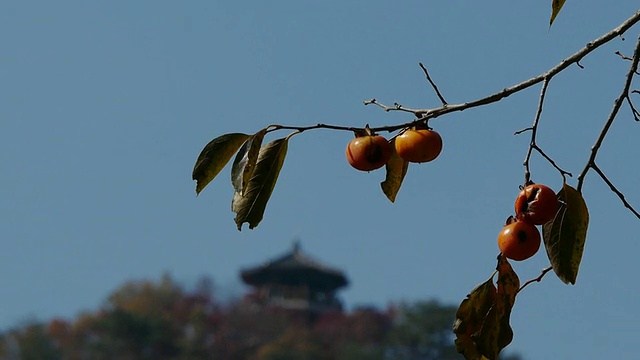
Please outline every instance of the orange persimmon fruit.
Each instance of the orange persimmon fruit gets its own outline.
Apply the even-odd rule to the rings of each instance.
[[[529,258],[536,254],[540,247],[541,243],[541,236],[536,226],[529,222],[521,220],[517,220],[507,224],[498,235],[498,246],[503,255],[512,260],[521,261]]]
[[[432,161],[438,157],[442,150],[443,146],[442,138],[436,131],[425,129],[408,129],[395,138],[395,148],[398,155],[405,160],[409,162],[420,163]]]
[[[383,167],[388,161],[392,152],[391,146],[388,141],[384,137],[377,135],[367,135],[357,137],[349,142],[346,149],[346,156],[347,160],[351,166],[358,170],[365,171],[371,171]]]
[[[558,198],[554,191],[550,188],[541,184],[531,184],[526,186],[522,189],[517,197],[514,205],[516,214],[516,218],[528,221],[536,225],[542,225],[554,219],[559,207]]]

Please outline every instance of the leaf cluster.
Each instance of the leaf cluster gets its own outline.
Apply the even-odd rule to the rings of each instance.
[[[454,332],[456,336],[455,344],[458,351],[464,355],[467,360],[497,359],[500,351],[510,344],[513,338],[513,332],[509,323],[511,311],[515,303],[515,299],[520,285],[518,277],[506,258],[505,256],[499,255],[497,269],[498,277],[496,286],[493,281],[495,273],[485,282],[476,287],[461,304],[456,313],[456,320],[454,324]]]
[[[221,171],[236,153],[231,172],[231,181],[234,191],[231,207],[236,214],[235,221],[240,231],[243,224],[248,222],[250,229],[258,225],[262,220],[267,203],[273,191],[286,156],[289,137],[278,139],[262,145],[265,136],[269,128],[264,128],[252,135],[240,133],[225,134],[214,139],[206,145],[198,157],[191,177],[196,181],[196,193],[199,194]]]

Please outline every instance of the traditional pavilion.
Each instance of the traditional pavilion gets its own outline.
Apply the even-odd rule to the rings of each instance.
[[[343,272],[325,265],[302,253],[299,242],[295,242],[292,251],[285,254],[262,265],[241,270],[241,278],[247,284],[253,286],[254,290],[250,297],[255,303],[264,306],[303,311],[312,314],[318,314],[330,311],[342,311],[342,304],[336,296],[336,291],[348,285],[348,281]]]

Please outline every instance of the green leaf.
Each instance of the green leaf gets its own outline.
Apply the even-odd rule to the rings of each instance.
[[[456,319],[453,328],[456,337],[455,342],[456,350],[464,356],[468,360],[477,360],[483,357],[478,348],[476,343],[476,339],[484,324],[491,308],[494,306],[497,295],[492,275],[492,277],[485,282],[477,286],[461,303],[456,313]]]
[[[577,277],[583,253],[587,232],[589,220],[588,208],[580,192],[565,183],[562,190],[558,194],[561,205],[553,221],[543,225],[543,238],[548,257],[555,273],[565,284],[575,284]]]
[[[251,178],[248,182],[244,195],[237,191],[234,194],[232,202],[232,211],[236,213],[235,221],[239,230],[241,230],[243,223],[248,222],[250,230],[258,225],[262,219],[268,201],[274,188],[285,159],[288,146],[288,138],[283,138],[271,142],[265,145],[260,149],[254,171]]]
[[[551,26],[553,23],[555,19],[565,3],[566,0],[552,0],[552,12],[549,25]]]
[[[391,202],[393,203],[400,188],[404,178],[407,172],[409,163],[400,157],[395,150],[395,138],[391,143],[392,153],[389,160],[385,166],[386,172],[386,179],[381,183],[381,187],[384,193]]]
[[[196,181],[196,193],[199,194],[219,173],[229,161],[233,155],[247,139],[249,135],[241,133],[230,133],[218,137],[214,139],[205,146],[198,157],[193,170],[192,179]]]
[[[267,130],[266,128],[265,128],[250,136],[242,146],[238,152],[234,160],[231,173],[231,181],[235,191],[241,194],[244,194],[254,171],[262,143]]]

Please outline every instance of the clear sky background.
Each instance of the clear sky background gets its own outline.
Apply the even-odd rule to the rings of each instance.
[[[444,137],[444,151],[435,163],[412,165],[394,205],[379,191],[384,171],[364,173],[351,169],[344,159],[344,149],[352,133],[316,130],[294,137],[263,222],[254,230],[237,231],[230,208],[232,193],[228,168],[196,198],[190,172],[201,149],[210,139],[228,132],[252,133],[269,124],[308,125],[323,122],[339,125],[378,126],[410,121],[408,114],[387,113],[361,102],[372,97],[390,105],[396,101],[410,107],[434,107],[440,105],[417,64],[423,61],[450,104],[471,101],[541,73],[635,13],[638,2],[569,1],[549,31],[550,0],[546,1],[415,1],[231,2],[209,1],[35,1],[3,2],[0,6],[0,193],[0,328],[7,329],[31,318],[72,317],[82,311],[97,309],[108,294],[128,279],[159,278],[164,271],[187,283],[206,273],[223,289],[237,288],[239,268],[255,265],[288,251],[296,238],[305,252],[346,271],[352,285],[342,294],[348,307],[371,304],[382,307],[391,301],[435,298],[457,305],[475,285],[487,279],[495,266],[496,236],[513,210],[513,202],[524,177],[522,164],[530,135],[513,136],[513,132],[532,125],[540,86],[512,96],[499,103],[440,117],[430,122]],[[509,348],[531,359],[625,359],[636,357],[640,318],[637,267],[640,223],[594,173],[589,173],[583,191],[592,216],[582,268],[576,286],[564,286],[552,273],[519,295],[512,317],[515,339]],[[622,85],[629,63],[613,54],[617,49],[630,56],[640,30],[638,26],[581,61],[585,69],[574,66],[552,80],[539,131],[539,145],[576,179]],[[638,165],[640,128],[625,105],[597,159],[601,167],[636,207],[640,207]],[[562,178],[543,158],[533,156],[532,179],[559,189]],[[513,264],[524,283],[549,264],[543,250],[529,261]]]

